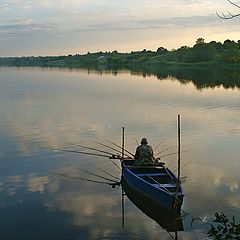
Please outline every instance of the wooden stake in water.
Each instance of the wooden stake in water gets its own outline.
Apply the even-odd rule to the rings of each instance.
[[[126,128],[122,127],[122,160],[124,157],[124,149],[125,139],[125,135],[124,137],[125,133],[125,129]]]
[[[125,214],[124,207],[125,209],[124,204],[124,194],[125,196],[124,191],[122,186],[122,227],[124,227],[125,223]],[[126,128],[122,127],[122,162],[124,158],[124,153],[125,137],[125,129]],[[123,178],[123,172],[122,174],[122,180]],[[123,168],[122,169],[123,171]]]
[[[124,198],[125,194],[123,190],[123,187],[122,189],[122,195],[121,193],[122,201],[122,227],[126,226],[125,225],[125,209]]]
[[[180,162],[181,158],[180,153],[181,149],[180,146],[181,142],[180,135],[180,114],[178,114],[178,183],[180,183]]]
[[[177,150],[178,156],[178,169],[177,178],[176,191],[175,195],[174,210],[177,211],[178,209],[178,193],[180,185],[180,159],[181,161],[180,150],[181,150],[180,145],[181,141],[180,136],[180,114],[178,114],[178,152]]]

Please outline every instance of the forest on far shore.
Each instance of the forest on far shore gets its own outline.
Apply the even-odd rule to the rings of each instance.
[[[129,68],[140,67],[149,68],[179,66],[190,66],[209,67],[222,65],[227,66],[240,66],[240,39],[236,42],[232,40],[225,40],[223,43],[214,41],[208,42],[207,44],[203,38],[198,38],[193,47],[183,46],[177,49],[169,50],[163,47],[160,47],[155,51],[144,49],[141,51],[133,51],[129,53],[121,53],[115,50],[111,52],[101,52],[83,54],[79,54],[63,56],[42,56],[36,57],[32,56],[20,57],[0,57],[0,66],[33,66],[56,67],[85,67],[92,68],[103,65],[109,68]]]

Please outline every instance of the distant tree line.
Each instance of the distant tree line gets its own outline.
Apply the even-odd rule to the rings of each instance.
[[[131,68],[135,66],[142,67],[153,68],[161,66],[172,66],[176,65],[185,66],[197,65],[202,66],[223,65],[234,65],[239,66],[240,62],[240,39],[236,42],[232,40],[225,40],[223,43],[214,41],[208,42],[207,44],[203,38],[199,38],[193,47],[183,46],[177,49],[169,50],[163,47],[160,47],[155,51],[143,49],[142,51],[133,51],[129,53],[120,53],[115,50],[111,52],[103,52],[89,53],[81,55],[79,54],[65,56],[29,57],[14,57],[0,58],[0,66],[38,66],[61,67],[95,67],[99,65],[105,65],[110,68],[117,67]]]

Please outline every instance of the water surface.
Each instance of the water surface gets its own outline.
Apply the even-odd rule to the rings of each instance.
[[[210,221],[216,211],[222,211],[230,216],[234,215],[239,220],[240,212],[239,163],[240,129],[240,97],[238,88],[226,89],[222,86],[198,89],[191,81],[184,82],[170,76],[160,80],[154,76],[144,76],[125,71],[115,72],[101,72],[71,69],[27,68],[0,68],[0,218],[0,239],[160,239],[171,239],[168,233],[138,209],[126,198],[125,203],[125,227],[122,229],[121,198],[121,189],[117,188],[113,189],[108,185],[76,180],[78,176],[94,179],[103,180],[87,174],[83,169],[106,176],[103,170],[119,177],[121,172],[112,162],[105,158],[50,150],[53,149],[68,148],[79,150],[76,143],[104,149],[92,140],[106,144],[105,138],[121,145],[121,127],[126,126],[126,148],[133,153],[139,140],[145,136],[154,148],[161,143],[155,153],[168,148],[163,154],[174,153],[177,149],[177,114],[181,114],[182,158],[181,176],[188,176],[183,186],[186,194],[183,209],[188,214],[184,222],[185,231],[178,233],[179,239],[203,239],[206,235],[205,224],[194,222],[192,227],[190,223],[193,217],[200,217],[206,222]],[[162,159],[174,172],[177,168],[176,154]],[[73,178],[68,178],[58,175],[60,172]]]

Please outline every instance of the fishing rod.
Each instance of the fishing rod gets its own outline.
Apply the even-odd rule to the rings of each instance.
[[[115,163],[117,162],[114,162],[114,161],[110,159],[113,164],[121,171],[123,170]]]
[[[96,168],[108,175],[114,178],[115,178],[115,179],[120,181],[120,179],[119,178],[104,170],[100,168]]]
[[[162,143],[161,141],[154,149],[153,151],[156,151]]]
[[[174,147],[175,146],[170,146],[172,147],[168,147],[164,149],[156,154],[154,155],[156,156]]]
[[[185,164],[181,166],[181,169],[185,167],[190,163],[193,161],[191,160],[189,160],[189,161],[185,163]],[[176,170],[176,169],[175,168],[175,170]]]
[[[173,152],[175,153],[171,153],[164,155],[163,155],[158,158],[163,158],[164,157],[174,155],[179,153],[177,152]],[[186,151],[180,151],[183,152],[188,152]]]
[[[112,153],[98,149],[90,147],[85,146],[78,144],[71,144],[74,146],[79,146],[79,147],[91,150],[103,153],[111,155],[114,155]]]
[[[108,178],[105,177],[91,172],[87,170],[77,168],[76,166],[75,168],[81,171],[90,175],[98,177],[103,179],[106,180],[113,182],[117,182],[115,180]]]
[[[73,179],[86,181],[95,183],[108,185],[113,186],[120,185],[120,182],[114,182],[116,183],[102,181],[94,180],[86,178],[80,177],[68,176],[67,174],[63,173],[58,173],[50,172],[50,174],[63,177]]]
[[[103,139],[106,141],[121,149],[122,149],[122,147],[118,145],[113,142],[109,141],[111,140]],[[129,151],[124,148],[124,151],[133,156],[134,158],[134,154],[133,154]],[[125,155],[127,156],[126,153]],[[128,157],[129,157],[129,156],[128,155]]]
[[[98,141],[90,140],[93,142],[102,146],[106,147],[115,151],[116,151],[121,154],[123,152],[119,150],[111,147],[105,144],[97,142]],[[125,156],[129,157],[131,157],[126,154],[124,154]]]
[[[21,143],[24,142],[30,143],[43,141],[45,138],[41,137],[38,138],[26,139],[12,140],[7,141],[9,140],[7,139],[0,138],[0,142],[3,143],[11,143],[13,144],[21,142]]]
[[[100,154],[89,153],[80,151],[73,150],[61,149],[52,149],[50,150],[59,151],[68,152],[82,154],[90,155],[95,156],[105,157],[111,160],[112,163],[120,170],[122,169],[111,159],[120,159],[120,157],[118,156],[113,155],[111,156]]]
[[[84,154],[88,155],[97,156],[110,158],[116,156],[114,155],[110,156],[101,154],[90,153],[81,151],[74,150],[62,149],[52,149],[50,150],[57,151],[67,152],[74,153]]]
[[[135,140],[138,147],[139,145],[139,143],[137,138],[135,138]]]

